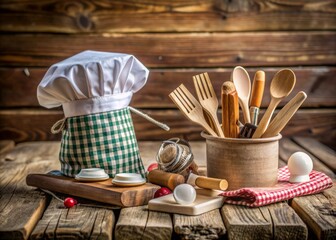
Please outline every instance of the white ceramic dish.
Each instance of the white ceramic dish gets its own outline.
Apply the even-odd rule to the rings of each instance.
[[[115,178],[111,181],[114,185],[123,187],[136,186],[142,185],[146,183],[146,181],[140,174],[134,173],[118,173],[120,174],[116,174]]]
[[[105,180],[109,178],[108,174],[105,173],[104,169],[96,168],[87,168],[85,169],[81,169],[80,173],[75,176],[75,179],[81,181],[100,181]]]

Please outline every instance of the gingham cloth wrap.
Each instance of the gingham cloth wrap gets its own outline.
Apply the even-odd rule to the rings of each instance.
[[[290,183],[289,180],[290,174],[287,166],[279,169],[278,172],[278,184],[273,187],[267,188],[244,188],[236,190],[230,191],[225,191],[219,195],[226,197],[225,202],[230,204],[243,205],[251,207],[258,207],[281,201],[290,199],[295,197],[317,193],[325,189],[332,187],[333,183],[331,179],[323,173],[314,170],[309,174],[310,178],[310,181],[301,183]]]
[[[140,156],[137,142],[129,109],[128,108],[88,115],[79,116],[67,118],[66,126],[62,134],[61,148],[60,153],[61,171],[67,176],[74,177],[83,168],[103,168],[110,177],[114,177],[118,173],[124,172],[131,173],[139,173],[145,178],[145,170]]]

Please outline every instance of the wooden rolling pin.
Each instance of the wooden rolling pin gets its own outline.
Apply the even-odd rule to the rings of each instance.
[[[228,184],[227,180],[214,178],[199,176],[195,174],[191,173],[190,174],[188,178],[187,183],[201,188],[219,190],[225,190],[228,188]]]
[[[174,190],[175,187],[180,184],[185,183],[185,180],[183,176],[179,174],[165,172],[161,170],[153,170],[149,172],[147,177],[149,182],[155,184],[165,187],[167,187],[171,190]]]

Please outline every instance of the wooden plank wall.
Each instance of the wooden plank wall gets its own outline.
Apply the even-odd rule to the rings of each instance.
[[[302,107],[282,133],[287,136],[293,135],[312,136],[335,148],[336,130],[336,78],[336,5],[334,0],[294,1],[282,0],[277,1],[261,0],[210,0],[206,1],[188,0],[175,0],[165,1],[147,0],[99,1],[82,0],[72,1],[2,0],[0,7],[0,139],[12,139],[18,142],[34,140],[53,140],[60,139],[60,135],[52,135],[49,130],[53,123],[62,117],[61,109],[47,110],[39,107],[36,97],[36,87],[50,65],[86,49],[105,51],[132,53],[149,68],[151,72],[147,85],[133,97],[132,106],[143,109],[155,118],[168,124],[172,130],[168,133],[134,115],[134,122],[138,140],[161,140],[171,137],[179,136],[191,140],[201,139],[200,128],[186,120],[169,99],[168,94],[182,82],[193,91],[192,76],[207,70],[218,94],[222,83],[228,79],[234,66],[241,65],[247,68],[252,79],[257,69],[265,69],[267,76],[267,88],[275,72],[284,67],[291,67],[297,75],[297,84],[292,94],[280,104],[280,108],[301,89],[309,95]],[[267,107],[270,100],[268,89],[262,103],[263,108]]]

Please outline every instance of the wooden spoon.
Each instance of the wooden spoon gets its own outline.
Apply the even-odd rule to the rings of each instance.
[[[251,83],[250,78],[247,72],[243,67],[239,66],[238,66],[236,67],[235,67],[231,75],[231,80],[234,84],[235,85],[239,100],[239,104],[242,109],[245,123],[251,123],[250,116],[248,102],[249,102],[251,87]]]
[[[283,69],[276,73],[272,80],[270,88],[271,100],[271,101],[267,109],[256,130],[252,137],[253,138],[259,138],[263,135],[266,130],[268,126],[274,111],[277,106],[281,101],[284,98],[290,94],[294,87],[296,82],[296,78],[294,73],[292,70],[288,69]]]

